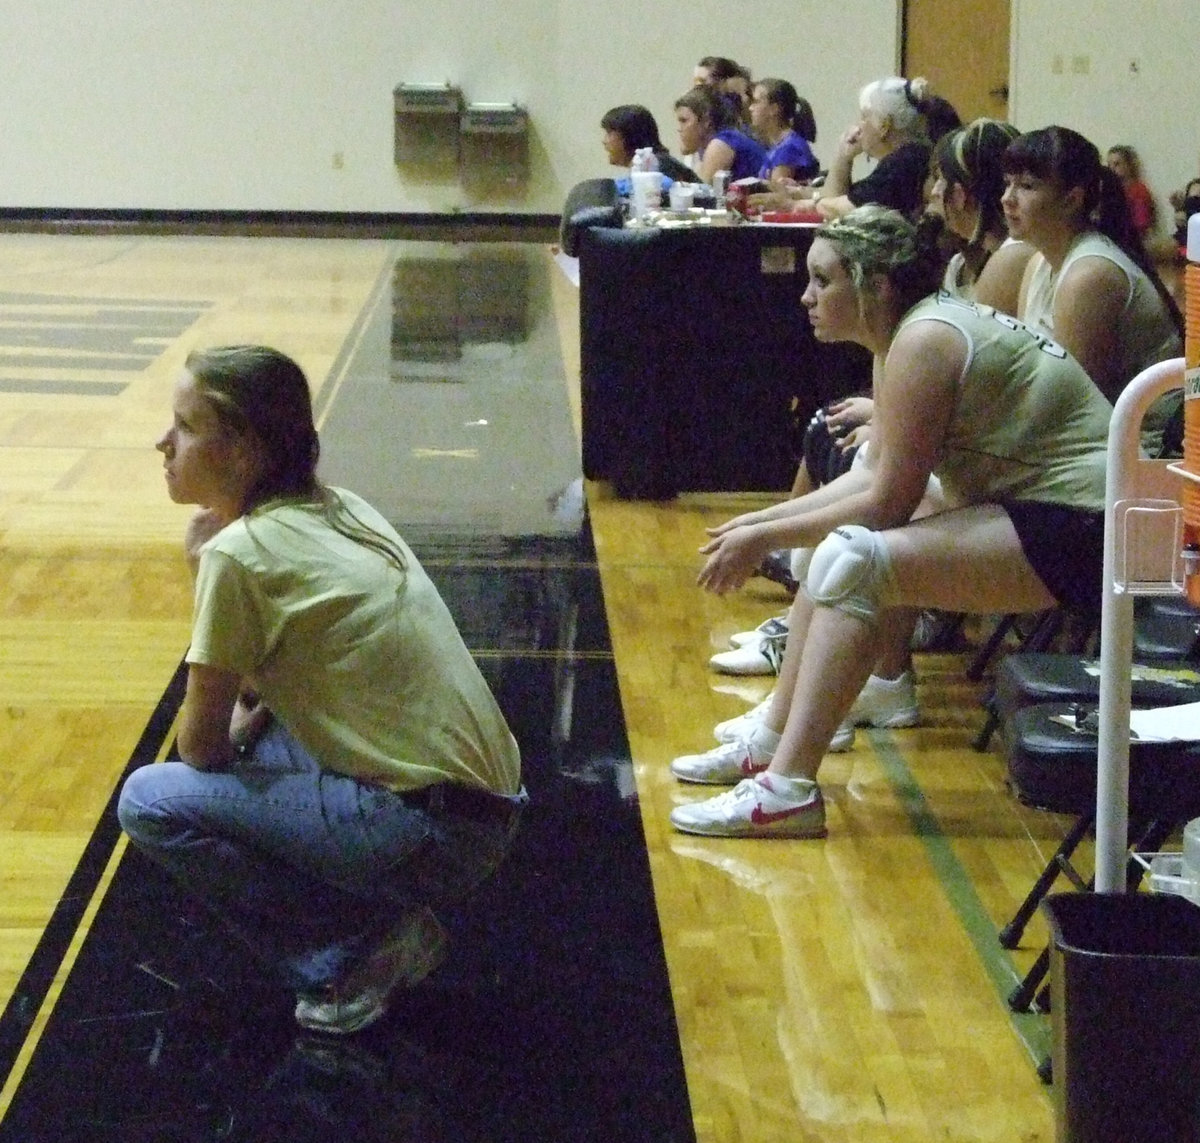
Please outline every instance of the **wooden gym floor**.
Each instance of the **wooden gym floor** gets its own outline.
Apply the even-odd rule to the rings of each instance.
[[[711,726],[765,695],[770,680],[721,678],[707,670],[708,655],[788,602],[779,588],[758,579],[735,599],[710,598],[693,587],[704,526],[764,497],[705,494],[662,504],[623,502],[579,480],[577,297],[542,245],[276,238],[0,235],[0,1004],[0,1140],[374,1139],[811,1141],[1045,1141],[1053,1137],[1051,1097],[1034,1070],[1050,1043],[1044,1017],[1009,1013],[1004,998],[1046,937],[1039,919],[1011,955],[994,938],[1064,833],[1066,820],[1020,806],[1005,789],[1002,759],[970,749],[983,714],[960,653],[919,657],[923,728],[860,733],[855,750],[825,763],[831,834],[825,842],[735,842],[682,837],[665,822],[673,804],[698,796],[670,778],[670,758],[711,743]],[[296,1036],[288,1003],[190,903],[118,841],[111,801],[125,768],[167,753],[191,603],[179,542],[187,511],[166,500],[153,441],[166,423],[172,380],[191,345],[265,341],[298,357],[317,391],[327,479],[366,493],[407,533],[439,583],[521,740],[534,803],[518,854],[473,910],[453,920],[459,956],[354,1045]]]

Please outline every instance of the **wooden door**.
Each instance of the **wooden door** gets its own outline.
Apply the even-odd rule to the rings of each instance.
[[[1010,0],[956,0],[951,4],[943,0],[904,0],[904,74],[909,77],[924,76],[932,82],[934,93],[951,101],[965,123],[979,116],[1007,119],[1009,74]]]

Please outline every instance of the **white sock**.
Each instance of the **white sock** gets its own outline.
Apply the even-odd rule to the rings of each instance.
[[[755,728],[750,736],[748,743],[751,751],[758,760],[768,760],[772,759],[778,747],[781,738],[780,734],[769,729],[765,723],[759,723]]]
[[[779,795],[803,802],[809,798],[816,787],[815,781],[802,777],[792,777],[772,772],[768,775],[772,787]]]

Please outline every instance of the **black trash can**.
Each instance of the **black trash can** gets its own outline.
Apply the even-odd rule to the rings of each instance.
[[[1077,893],[1052,895],[1042,904],[1051,928],[1052,1067],[1058,1143],[1197,1143],[1200,1139],[1200,908],[1180,896],[1148,893],[1110,894]]]

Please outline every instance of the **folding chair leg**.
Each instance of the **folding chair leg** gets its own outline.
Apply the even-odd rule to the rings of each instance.
[[[1133,850],[1144,852],[1158,852],[1176,827],[1182,823],[1172,816],[1150,820],[1132,846]],[[1137,889],[1146,871],[1142,863],[1131,857],[1129,864],[1127,886],[1131,889]]]
[[[980,681],[989,663],[1003,643],[1005,638],[1017,623],[1017,615],[1011,612],[1001,618],[983,646],[979,649],[966,670],[966,677],[973,682]]]
[[[999,723],[999,717],[996,711],[993,698],[985,707],[986,716],[984,724],[973,741],[972,746],[975,751],[983,753],[988,751],[991,739]]]
[[[1045,651],[1050,647],[1061,632],[1065,624],[1065,614],[1061,608],[1055,608],[1042,614],[1036,622],[1033,629],[1019,647],[1022,652],[1036,653]]]
[[[1080,816],[1061,843],[1011,920],[999,931],[999,940],[1002,948],[1013,949],[1019,946],[1025,928],[1045,896],[1080,843],[1093,826],[1094,811]]]
[[[1049,997],[1042,987],[1049,968],[1050,949],[1048,945],[1042,949],[1033,965],[1008,998],[1009,1008],[1015,1012],[1027,1012],[1037,1003],[1041,1011],[1049,1011]],[[1141,829],[1135,848],[1157,849],[1170,834],[1176,823],[1167,819],[1156,819]],[[1143,871],[1140,863],[1130,856],[1127,877],[1127,884],[1131,891],[1136,888]],[[1063,846],[1048,865],[1047,870],[1055,868]],[[1094,887],[1094,881],[1089,881],[1085,891],[1091,891]],[[1137,828],[1131,821],[1130,832]],[[1030,909],[1024,920],[1033,913]],[[1088,826],[1093,815],[1088,815]],[[1022,909],[1028,904],[1028,898]]]
[[[1009,1008],[1014,1012],[1028,1012],[1031,1008],[1035,997],[1049,969],[1049,946],[1042,949],[1034,963],[1022,980],[1010,994],[1008,1000]]]

